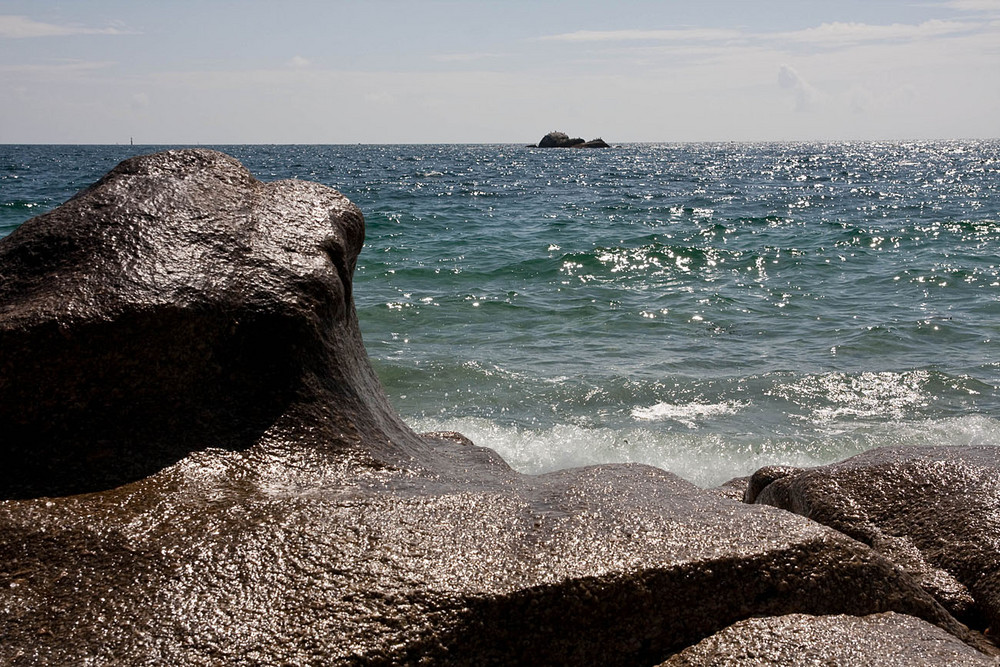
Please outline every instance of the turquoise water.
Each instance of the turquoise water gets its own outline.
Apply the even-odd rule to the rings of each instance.
[[[995,444],[1000,435],[1000,142],[627,145],[608,150],[580,151],[502,146],[223,146],[263,181],[296,176],[339,188],[364,210],[368,237],[356,274],[355,299],[369,355],[396,408],[417,430],[457,430],[500,452],[513,466],[529,473],[600,462],[639,461],[664,467],[702,485],[713,485],[768,464],[814,465],[886,444]],[[0,146],[0,235],[66,199],[126,157],[160,147]]]

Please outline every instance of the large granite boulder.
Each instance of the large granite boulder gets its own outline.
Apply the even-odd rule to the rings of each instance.
[[[829,526],[875,548],[908,572],[962,621],[976,628],[1000,627],[1000,448],[989,446],[962,447],[894,447],[871,450],[842,462],[813,469],[771,468],[758,471],[751,480],[745,500],[785,508]]]
[[[260,184],[232,159],[209,150],[174,151],[128,160],[87,191],[0,241],[0,416],[3,426],[0,519],[0,664],[392,664],[423,661],[438,664],[652,664],[742,619],[757,615],[904,612],[975,641],[936,601],[882,555],[841,533],[773,507],[748,505],[697,488],[666,472],[645,466],[603,466],[535,476],[517,475],[494,453],[452,434],[417,435],[394,414],[367,362],[352,302],[351,277],[363,235],[363,216],[344,197],[326,187],[295,181]]]
[[[890,612],[862,617],[841,615],[818,617],[799,614],[778,617],[746,619],[685,650],[663,663],[663,667],[761,667],[779,665],[786,667],[811,667],[817,665],[848,667],[996,667],[998,661],[968,646],[937,627],[915,618]]]
[[[242,450],[280,428],[308,439],[324,423],[323,446],[350,450],[355,457],[407,460],[424,449],[399,423],[380,391],[362,345],[351,300],[352,272],[364,238],[363,214],[344,197],[327,187],[302,181],[258,182],[234,159],[212,151],[175,151],[125,161],[99,182],[54,211],[25,223],[0,244],[0,391],[0,497],[54,495],[106,488],[149,475],[193,450],[208,447]]]

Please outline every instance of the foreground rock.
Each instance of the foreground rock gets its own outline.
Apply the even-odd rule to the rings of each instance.
[[[874,547],[902,567],[965,623],[977,628],[1000,627],[1000,448],[989,446],[975,447],[901,447],[876,449],[832,465],[814,469],[765,469],[756,473],[747,492],[747,500],[774,505],[802,514]]]
[[[581,138],[570,138],[567,134],[558,131],[554,131],[545,135],[539,142],[538,147],[543,148],[559,147],[560,148],[606,148],[611,147],[603,139],[599,138],[588,141]]]
[[[931,596],[874,550],[815,522],[766,506],[750,506],[697,488],[664,471],[642,466],[604,466],[533,477],[515,474],[496,454],[451,434],[417,436],[393,412],[367,362],[353,309],[351,276],[363,238],[363,217],[344,197],[322,186],[296,181],[262,184],[222,153],[177,150],[126,161],[93,187],[53,212],[28,222],[0,244],[0,419],[10,428],[2,442],[0,540],[0,664],[303,664],[431,662],[437,664],[653,664],[741,619],[756,615],[904,612],[975,641]]]
[[[196,449],[210,446],[240,451],[276,432],[291,433],[296,443],[317,431],[316,422],[339,437],[318,436],[348,456],[397,462],[421,455],[419,441],[402,426],[378,389],[358,332],[351,297],[352,272],[364,235],[363,216],[347,199],[329,188],[299,180],[260,184],[234,159],[208,151],[184,151],[125,161],[99,183],[53,212],[28,222],[0,243],[0,421],[5,426],[0,457],[0,492],[5,496],[57,495],[106,488],[149,475]]]
[[[822,617],[793,615],[771,618],[755,618],[740,622],[680,653],[664,663],[664,667],[746,667],[779,665],[790,667],[821,665],[851,667],[928,667],[939,666],[960,667],[997,666],[997,661],[969,647],[939,628],[914,618],[893,613],[861,617],[839,615]]]
[[[198,453],[150,479],[112,491],[71,498],[8,502],[0,506],[3,572],[1,661],[16,664],[106,662],[188,664],[256,664],[361,662],[395,664],[422,659],[451,664],[653,664],[671,653],[747,616],[797,612],[866,614],[891,609],[925,617],[961,635],[962,630],[921,591],[871,550],[805,520],[711,498],[667,473],[640,467],[612,467],[560,473],[533,479],[500,478],[461,482],[397,472],[376,474],[345,473],[346,466],[327,451],[272,451],[256,448],[244,454],[214,450]]]

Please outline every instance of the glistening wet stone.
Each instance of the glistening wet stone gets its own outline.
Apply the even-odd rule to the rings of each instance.
[[[905,569],[964,623],[982,629],[1000,624],[1000,449],[994,446],[962,447],[889,447],[873,450],[832,465],[809,469],[765,469],[755,474],[749,486],[747,500],[786,508],[836,529],[875,548]]]
[[[938,628],[918,619],[893,613],[886,613],[862,617],[839,615],[819,617],[800,614],[768,618],[755,618],[742,621],[687,649],[663,663],[663,667],[739,667],[835,665],[847,667],[929,667],[945,665],[952,667],[972,667],[996,665],[996,660],[980,653]]]

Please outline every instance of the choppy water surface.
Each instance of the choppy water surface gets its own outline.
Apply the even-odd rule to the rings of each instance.
[[[923,143],[628,145],[608,150],[544,150],[512,146],[222,146],[263,180],[297,176],[334,186],[355,201],[366,214],[368,239],[357,270],[355,296],[369,355],[398,411],[418,430],[457,430],[498,451],[517,468],[529,473],[598,462],[641,461],[667,468],[699,484],[713,485],[768,464],[817,465],[884,444],[1000,444],[1000,142]],[[59,203],[129,155],[154,149],[122,147],[0,146],[0,235]]]

